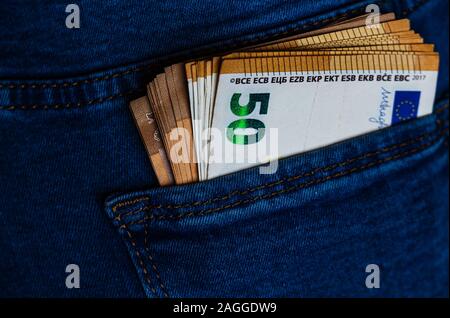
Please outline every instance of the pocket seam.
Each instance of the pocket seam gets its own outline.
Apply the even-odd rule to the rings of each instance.
[[[279,180],[243,190],[234,191],[224,196],[220,196],[203,201],[197,201],[190,203],[175,205],[167,205],[147,206],[141,209],[159,208],[170,209],[177,209],[189,207],[204,206],[219,201],[227,200],[228,199],[235,195],[245,195],[255,191],[271,187],[288,182],[295,181],[303,177],[311,176],[318,172],[327,171],[353,163],[379,154],[388,152],[396,149],[405,147],[421,141],[440,130],[444,125],[443,121],[436,119],[437,129],[432,132],[426,133],[414,138],[370,152],[364,154],[357,157],[351,158],[341,162],[332,164],[324,167],[319,167],[307,172],[302,173],[298,175],[285,178]],[[120,208],[151,199],[147,196],[143,196],[129,201],[123,201],[116,204],[112,207],[112,211],[115,212]],[[131,216],[143,210],[138,211],[131,211],[121,215],[121,218]],[[435,114],[440,113],[449,108],[447,104],[435,112]]]
[[[152,68],[158,59],[154,58],[144,66],[140,67],[132,67],[126,70],[111,74],[90,79],[74,81],[47,83],[24,83],[20,84],[8,83],[0,84],[0,88],[15,89],[36,89],[59,88],[64,88],[82,85],[83,84],[90,84],[115,78],[138,72]],[[301,24],[300,26],[294,27],[288,32],[282,31],[271,34],[271,37],[277,37],[285,34],[289,32],[293,32],[306,29],[310,27],[313,27],[346,18],[351,15],[364,11],[364,8],[358,8],[347,11],[340,15],[323,19],[310,23]],[[256,41],[254,40],[246,40],[240,41],[238,40],[228,39],[243,46]],[[192,51],[190,50],[179,52],[183,54]],[[256,32],[262,34],[268,31],[264,31]],[[377,2],[386,2],[386,0],[381,0]],[[218,41],[216,45],[221,44]],[[317,16],[321,15],[319,12]],[[337,11],[340,8],[336,8]],[[309,17],[305,17],[306,20]],[[289,26],[289,23],[285,24]],[[223,41],[227,43],[227,40]]]
[[[236,202],[230,206],[226,205],[215,209],[188,213],[167,215],[168,216],[151,214],[150,206],[145,206],[140,210],[145,213],[144,217],[140,220],[132,222],[128,222],[121,218],[130,213],[138,213],[135,211],[127,212],[130,206],[135,206],[150,199],[150,196],[142,195],[135,198],[121,201],[111,206],[110,209],[115,215],[114,219],[117,223],[119,229],[126,233],[124,238],[134,252],[135,256],[135,263],[142,273],[141,277],[145,290],[157,298],[162,297],[166,298],[170,297],[166,287],[163,283],[156,263],[150,249],[148,236],[149,236],[148,228],[151,224],[151,221],[160,220],[177,220],[186,217],[210,214],[235,206],[252,202],[259,199],[258,196],[248,199]],[[444,135],[448,134],[448,116],[442,116],[436,117],[434,121],[436,125],[433,130],[420,136],[414,137],[399,143],[382,148],[378,150],[385,149],[393,150],[410,145],[412,146],[397,153],[392,153],[387,157],[369,161],[362,165],[341,171],[334,175],[316,179],[300,184],[295,185],[277,192],[268,193],[266,196],[270,198],[282,193],[294,190],[323,182],[332,178],[338,178],[352,173],[361,170],[404,157],[416,153],[429,147],[439,142]],[[135,236],[138,232],[130,226],[137,224],[143,223],[144,236],[142,246],[138,248],[138,242]],[[436,109],[434,114],[439,114],[448,110],[449,105],[447,101],[443,106]],[[427,136],[430,139],[424,140]]]
[[[126,97],[135,94],[144,92],[142,89],[133,89],[125,92],[111,95],[105,97],[97,98],[85,101],[86,102],[59,104],[45,104],[41,105],[37,104],[31,105],[14,105],[0,106],[0,110],[8,110],[12,111],[17,109],[26,110],[40,110],[70,108],[79,108],[83,106],[88,106],[93,104],[97,104],[108,101],[113,100],[117,98]]]
[[[383,159],[371,162],[362,166],[343,171],[327,177],[317,179],[281,190],[264,195],[253,197],[249,199],[241,200],[234,203],[216,208],[200,211],[176,214],[160,215],[151,214],[149,216],[137,221],[133,221],[128,223],[129,226],[143,223],[147,221],[178,220],[189,217],[209,215],[220,211],[226,209],[254,202],[258,200],[271,198],[275,196],[314,185],[318,184],[354,173],[359,172],[377,165],[402,158],[418,152],[431,146],[437,142],[443,134],[442,132],[435,139],[421,146],[393,156]]]
[[[178,220],[182,218],[194,216],[200,216],[226,209],[253,202],[260,199],[265,199],[291,191],[322,183],[332,179],[358,172],[377,165],[381,164],[414,154],[431,146],[439,141],[448,131],[447,125],[449,120],[443,121],[437,118],[436,123],[437,127],[433,131],[397,144],[385,147],[376,151],[370,152],[355,158],[348,159],[342,162],[323,167],[316,168],[308,172],[292,177],[285,178],[280,180],[241,191],[234,191],[224,196],[213,198],[206,201],[199,201],[191,203],[176,205],[161,205],[153,206],[147,205],[136,210],[124,213],[119,213],[115,218],[115,220],[128,225],[140,224],[147,221],[170,220]],[[231,204],[201,211],[162,215],[151,214],[140,220],[129,222],[122,222],[124,218],[155,209],[175,209],[191,207],[204,206],[220,201],[228,199],[235,195],[245,195],[251,192],[282,184],[288,182],[295,181],[303,177],[311,176],[318,172],[322,172],[331,170],[340,167],[383,153],[408,146],[416,144],[412,149],[389,156],[389,157],[370,162],[358,167],[354,167],[322,178],[318,178],[277,191],[237,201]],[[113,212],[120,208],[135,204],[139,202],[146,201],[150,199],[147,195],[128,201],[120,202],[112,207]],[[437,137],[426,143],[419,145],[424,139],[437,134]],[[448,103],[435,112],[435,114],[440,113],[448,109]]]
[[[133,248],[140,267],[143,273],[144,279],[148,284],[153,295],[157,298],[159,297],[153,283],[145,262],[142,256],[137,247],[137,242],[132,233],[129,229],[125,223],[123,228],[124,228],[126,233],[128,237],[128,240]],[[144,248],[148,255],[148,260],[150,261],[152,269],[155,275],[161,289],[163,293],[164,297],[168,298],[169,296],[166,288],[162,282],[160,275],[153,257],[149,249],[147,240],[148,234],[147,226],[145,226],[144,243]]]
[[[301,31],[307,30],[314,27],[325,25],[330,22],[337,21],[364,11],[364,7],[360,7],[353,9],[349,9],[336,16],[322,19],[318,21],[302,24],[298,22],[283,24],[282,27],[276,27],[280,30],[273,32],[262,29],[256,33],[253,39],[226,39],[222,41],[204,45],[200,49],[192,48],[181,51],[178,55],[185,55],[189,53],[215,52],[222,46],[229,42],[231,49],[250,44],[255,44],[263,38],[274,38],[291,33]],[[143,62],[144,66],[133,66],[121,71],[106,75],[85,79],[73,81],[54,82],[40,83],[36,82],[32,83],[21,83],[17,84],[12,82],[0,83],[0,89],[12,89],[16,90],[39,89],[52,89],[78,87],[84,85],[88,85],[122,77],[126,75],[132,74],[151,69],[157,66],[158,61],[165,61],[160,57],[156,57]],[[84,102],[76,103],[70,103],[48,104],[40,105],[36,104],[24,105],[10,105],[0,106],[0,111],[10,111],[18,109],[25,110],[68,109],[91,105],[141,92],[142,90],[135,89],[136,91],[131,90],[126,92],[89,100]],[[406,16],[431,0],[421,0],[411,7],[402,11],[401,15]],[[387,3],[387,0],[377,0],[377,4]],[[324,13],[318,13],[314,15],[319,17],[324,15]],[[309,19],[312,17],[305,17],[301,19]],[[283,31],[283,27],[290,30]],[[335,8],[334,11],[339,11],[339,8]],[[247,34],[242,37],[252,35]]]
[[[125,223],[123,228],[124,228],[126,233],[128,237],[128,240],[133,248],[134,251],[141,269],[144,275],[144,280],[147,281],[147,282],[150,287],[150,289],[154,296],[157,297],[156,289],[154,287],[150,276],[144,264],[144,262],[140,252],[139,252],[137,248],[137,244],[135,239],[132,235]]]
[[[100,81],[104,81],[134,73],[150,69],[154,66],[152,62],[148,62],[147,65],[140,67],[131,67],[125,70],[107,75],[84,80],[60,82],[38,83],[24,83],[20,84],[8,83],[0,84],[0,89],[6,88],[9,89],[36,89],[59,88],[64,88],[83,85],[81,84],[92,84]],[[353,9],[335,17],[326,18],[319,21],[304,24],[295,28],[290,32],[295,32],[297,30],[303,30],[309,27],[313,27],[348,17],[350,15],[363,11],[360,7],[356,9]],[[421,0],[412,7],[404,10],[401,12],[405,16],[416,10],[431,0]],[[276,37],[285,34],[287,32],[276,32],[271,36]],[[254,42],[250,40],[241,42],[244,44]],[[380,0],[378,3],[386,2],[386,0]],[[264,34],[264,31],[260,32]]]
[[[148,239],[149,235],[148,226],[146,223],[144,226],[144,248],[148,255],[148,257],[147,257],[150,262],[153,271],[155,275],[159,285],[163,293],[164,297],[168,298],[169,296],[167,289],[163,283],[158,268],[157,270],[157,265],[154,259],[153,255],[150,250],[148,242],[150,241]]]

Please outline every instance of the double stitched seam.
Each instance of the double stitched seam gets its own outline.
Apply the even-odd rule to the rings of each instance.
[[[145,265],[144,258],[138,250],[136,240],[133,235],[131,231],[125,226],[124,228],[127,234],[130,243],[134,249],[140,267],[144,275],[144,279],[147,283],[152,293],[155,297],[159,297],[154,286],[150,275]],[[157,265],[152,254],[148,245],[148,228],[147,223],[144,228],[144,247],[147,254],[147,257],[150,263],[159,285],[164,295],[168,299],[169,295],[165,286],[162,282],[160,274],[157,268]],[[140,197],[138,198],[118,203],[112,207],[112,211],[115,213],[117,209],[135,204],[150,199],[147,197]],[[120,221],[120,214],[119,219]]]
[[[205,206],[220,201],[226,200],[236,195],[245,195],[255,191],[273,187],[284,183],[294,181],[302,178],[311,176],[319,172],[325,172],[340,167],[344,167],[349,164],[378,155],[379,154],[405,147],[423,140],[435,132],[436,131],[424,134],[418,137],[394,145],[388,146],[376,151],[367,153],[366,154],[324,167],[319,167],[308,172],[291,177],[285,178],[274,182],[268,183],[241,191],[234,191],[224,196],[214,198],[204,201],[198,201],[190,203],[175,205],[166,205],[146,206],[139,209],[118,215],[115,219],[119,221],[125,217],[131,216],[151,209],[158,209],[162,208],[169,209],[176,209],[190,207]],[[113,212],[120,206],[132,205],[135,200],[124,202],[116,204],[113,208]],[[151,199],[148,197],[137,198],[138,202]],[[436,120],[437,127],[442,127],[442,121]],[[438,110],[441,112],[449,107],[447,105]]]
[[[147,70],[152,68],[156,62],[152,63],[150,61],[150,64],[142,67],[136,67],[113,74],[100,77],[72,82],[54,83],[33,83],[29,84],[25,83],[21,84],[16,84],[10,83],[4,84],[0,84],[0,88],[17,89],[31,89],[63,88],[74,87],[82,85],[88,85],[94,83],[122,77],[131,74]],[[85,102],[75,103],[65,103],[50,105],[16,105],[0,106],[0,110],[13,110],[20,109],[24,110],[53,109],[76,108],[95,104],[136,93],[137,91],[132,90],[127,92],[112,95],[102,98],[91,99]],[[344,19],[349,16],[363,11],[362,7],[357,9],[354,9],[336,17],[327,18],[311,23],[307,23],[300,26],[294,27],[289,31],[273,33],[271,36],[275,37],[280,36],[294,32],[303,30],[332,22],[340,19]],[[235,43],[233,47],[244,46],[247,44],[255,43],[260,39],[254,40],[250,40],[234,41],[230,39],[224,42],[230,42]],[[403,11],[403,14],[406,15],[410,13],[429,1],[430,0],[422,0],[411,8]],[[185,53],[194,52],[197,50],[186,50]],[[380,3],[386,1],[378,1]]]
[[[149,199],[149,197],[145,196],[143,197],[141,197],[131,200],[120,202],[112,207],[112,211],[115,213],[116,212],[118,208],[124,207],[138,203]]]
[[[127,234],[129,241],[133,248],[137,258],[140,267],[144,275],[144,279],[148,284],[151,291],[153,295],[157,298],[159,297],[152,283],[152,281],[149,273],[144,263],[143,258],[137,247],[137,244],[135,239],[126,225],[122,228],[124,228]]]
[[[126,225],[121,228],[124,228],[126,232],[128,239],[134,250],[139,266],[143,273],[145,282],[147,283],[153,295],[157,298],[160,298],[155,288],[149,272],[145,264],[144,259],[142,255],[139,251],[137,246],[137,242],[129,228]],[[169,295],[165,286],[162,282],[160,274],[157,268],[157,265],[148,246],[148,233],[147,224],[145,224],[144,231],[144,248],[147,254],[147,257],[158,282],[160,288],[163,293],[164,297],[168,298]],[[147,197],[143,197],[132,200],[122,202],[113,206],[112,211],[116,212],[118,207],[123,207],[138,203],[148,199]]]
[[[118,98],[125,97],[130,95],[145,92],[141,89],[134,89],[125,92],[112,95],[100,98],[92,99],[85,102],[71,103],[50,104],[38,105],[40,104],[28,105],[20,105],[0,106],[0,110],[14,110],[18,109],[25,110],[39,110],[56,109],[79,108],[83,106],[88,106],[93,104],[97,104],[108,101]]]
[[[409,150],[387,158],[374,161],[364,165],[339,172],[333,175],[317,179],[281,190],[247,199],[238,201],[234,203],[216,208],[195,212],[189,212],[177,214],[165,215],[156,215],[152,214],[137,221],[132,221],[122,226],[140,224],[150,221],[157,220],[155,221],[166,220],[179,220],[183,218],[208,215],[227,209],[254,202],[260,200],[268,199],[285,193],[304,188],[331,180],[365,170],[372,167],[391,161],[411,155],[429,147],[438,141],[442,135],[442,131],[435,139],[430,142]]]
[[[418,137],[401,143],[386,147],[374,152],[367,153],[358,157],[352,158],[342,162],[332,164],[328,166],[315,168],[315,169],[298,175],[281,179],[274,182],[268,183],[241,191],[234,191],[224,196],[214,198],[204,201],[197,201],[190,203],[175,205],[166,205],[146,206],[134,211],[131,211],[123,214],[116,217],[117,220],[148,210],[149,208],[156,209],[164,208],[167,209],[177,209],[189,207],[205,206],[220,201],[224,201],[236,195],[246,195],[256,191],[265,189],[289,182],[295,181],[302,178],[312,176],[317,173],[329,171],[339,167],[344,167],[355,162],[375,156],[379,154],[402,148],[421,141],[432,134],[428,133]],[[149,200],[148,196],[145,200]]]
[[[347,175],[384,163],[404,157],[429,147],[439,141],[440,138],[448,132],[448,128],[442,129],[449,122],[436,119],[437,129],[433,133],[429,133],[399,144],[387,147],[372,153],[377,153],[384,152],[383,149],[388,149],[392,150],[401,146],[407,145],[414,141],[418,143],[428,136],[434,133],[438,133],[436,138],[427,143],[404,152],[357,167],[340,172],[333,175],[311,181],[297,185],[278,191],[244,200],[241,200],[234,203],[213,209],[204,210],[204,211],[167,215],[168,216],[150,214],[141,220],[122,224],[121,226],[125,229],[134,249],[145,278],[151,289],[153,294],[157,297],[155,288],[153,287],[151,279],[145,266],[141,255],[137,249],[136,243],[131,233],[128,228],[129,225],[145,223],[145,237],[144,246],[156,277],[165,297],[169,297],[168,293],[162,281],[156,264],[148,247],[148,228],[147,221],[160,220],[178,220],[186,217],[207,215],[240,205],[253,202],[262,199],[270,198],[294,190],[303,188]],[[118,208],[129,206],[140,202],[149,200],[148,195],[131,200],[120,202],[112,207],[113,212],[116,212]],[[449,108],[447,104],[434,112],[439,114]],[[150,205],[145,207],[138,210],[140,211],[151,209]],[[126,214],[128,215],[138,212],[136,211],[131,211]],[[359,157],[360,158],[368,157],[369,153]],[[115,219],[121,220],[120,215]],[[343,163],[332,165],[333,166],[338,166]],[[210,200],[202,202],[207,204]],[[353,161],[357,161],[356,157]]]
[[[416,153],[431,146],[440,140],[441,137],[446,133],[448,129],[444,129],[446,130],[438,131],[437,136],[429,142],[421,145],[418,145],[414,148],[391,156],[386,158],[371,162],[358,167],[351,168],[326,177],[313,180],[297,185],[292,186],[288,188],[277,191],[264,195],[256,196],[252,198],[241,200],[231,204],[219,207],[196,212],[190,212],[168,215],[157,215],[151,214],[140,220],[124,223],[128,225],[140,224],[147,221],[160,220],[176,220],[187,217],[196,216],[202,216],[226,209],[253,202],[262,199],[270,198],[290,191],[307,187],[313,185],[321,183],[357,172],[391,161]],[[147,210],[154,209],[151,207],[146,207],[143,209]]]
[[[165,286],[162,282],[162,280],[159,272],[157,268],[157,265],[152,254],[150,250],[148,236],[149,235],[148,230],[148,224],[144,224],[144,247],[147,253],[148,259],[150,263],[159,285],[164,295],[164,297],[169,298],[169,295],[167,290]]]
[[[0,88],[15,89],[37,89],[60,88],[66,88],[92,84],[94,83],[108,80],[122,77],[131,74],[147,70],[152,69],[160,58],[151,60],[148,65],[140,67],[135,67],[119,72],[91,79],[87,79],[78,81],[70,81],[59,83],[26,83],[18,84],[12,83],[0,84]],[[213,45],[210,44],[200,49],[188,50],[183,51],[181,54],[187,54],[191,52],[201,52],[201,50],[212,51],[211,46],[220,47],[224,45],[224,43],[235,43],[231,45],[235,48],[249,44],[256,43],[262,39],[265,39],[269,35],[273,37],[277,37],[298,31],[302,31],[311,27],[317,27],[340,19],[344,19],[351,15],[364,11],[364,8],[357,8],[349,11],[337,16],[323,19],[310,23],[306,23],[299,26],[293,27],[289,31],[271,33],[270,31],[260,31],[260,33],[266,33],[265,37],[260,37],[256,36],[256,39],[248,40],[240,40],[230,39],[226,40],[221,43],[217,43]],[[15,106],[16,109],[23,106]],[[6,108],[0,108],[0,109],[8,109]]]
[[[104,76],[91,79],[87,79],[78,81],[57,83],[30,83],[16,84],[10,83],[4,84],[0,84],[0,88],[15,89],[48,89],[76,87],[82,85],[89,85],[94,83],[122,77],[126,75],[135,73],[146,70],[152,67],[152,64],[141,67],[136,67],[123,71]]]
[[[140,264],[146,278],[147,283],[149,284],[152,291],[156,297],[156,292],[153,286],[149,275],[143,263],[142,258],[139,252],[132,236],[127,226],[140,223],[145,223],[145,238],[144,245],[149,257],[150,262],[160,285],[161,289],[164,293],[165,297],[169,296],[161,280],[161,278],[148,248],[148,244],[147,239],[148,233],[147,229],[148,225],[147,221],[160,220],[178,220],[186,217],[197,216],[202,216],[211,214],[240,205],[253,202],[262,199],[266,199],[277,196],[281,194],[312,185],[317,184],[364,170],[371,167],[407,156],[418,152],[429,147],[439,141],[441,136],[447,131],[445,130],[438,131],[437,136],[429,142],[417,147],[390,157],[371,162],[361,166],[336,173],[336,174],[301,184],[292,186],[286,189],[270,193],[266,195],[258,196],[249,199],[236,202],[232,204],[213,209],[206,210],[198,212],[193,212],[181,214],[165,215],[156,216],[152,214],[141,220],[128,223],[124,223],[121,227],[124,227],[128,234],[134,248]],[[141,201],[148,199],[144,197],[135,200],[124,202],[123,206],[132,204],[131,202],[138,200]]]

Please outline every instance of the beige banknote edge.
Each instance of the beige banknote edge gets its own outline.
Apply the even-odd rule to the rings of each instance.
[[[151,108],[150,102],[146,95],[130,102],[129,106],[133,115],[134,120],[140,136],[145,146],[147,154],[151,163],[154,172],[157,178],[158,182],[161,186],[168,186],[174,184],[174,178],[167,155],[165,151],[164,145],[160,138],[160,134],[155,119],[152,117],[154,114]]]

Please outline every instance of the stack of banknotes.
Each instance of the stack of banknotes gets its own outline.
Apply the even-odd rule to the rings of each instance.
[[[367,24],[367,15],[340,22],[317,30],[225,54],[168,66],[147,85],[147,95],[131,102],[130,107],[160,185],[183,184],[206,180],[258,165],[268,168],[262,173],[273,173],[269,166],[279,159],[321,147],[431,113],[433,106],[440,57],[431,44],[425,44],[421,36],[412,30],[408,19],[395,19],[394,14],[383,14],[377,24]]]

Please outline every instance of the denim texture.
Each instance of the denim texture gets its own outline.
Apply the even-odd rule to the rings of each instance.
[[[66,3],[59,1],[3,1],[0,7],[0,128],[0,297],[203,297],[236,296],[315,297],[332,296],[381,297],[448,296],[448,13],[448,1],[281,1],[134,1],[77,1],[81,9],[81,30],[68,30],[64,25]],[[164,66],[172,62],[222,52],[295,32],[314,29],[331,22],[361,14],[366,3],[379,3],[383,12],[393,11],[412,20],[412,27],[441,53],[441,66],[434,114],[311,152],[282,160],[276,175],[263,175],[252,169],[198,184],[164,188],[159,187],[128,108],[128,102],[144,93],[145,83]],[[381,289],[365,288],[365,266],[372,262],[381,267]],[[81,289],[67,289],[65,267],[74,262],[81,269]]]
[[[448,214],[447,180],[440,177],[448,175],[448,163],[442,134],[445,129],[434,116],[428,116],[417,121],[361,137],[320,150],[282,160],[275,175],[260,175],[258,167],[203,183],[171,188],[161,188],[115,197],[108,202],[108,210],[129,249],[149,297],[215,297],[223,295],[238,297],[299,297],[444,296],[447,292],[448,271],[446,254]],[[366,267],[369,263],[380,265],[382,276],[382,288],[369,290],[365,285]]]

